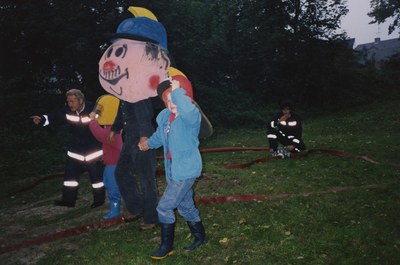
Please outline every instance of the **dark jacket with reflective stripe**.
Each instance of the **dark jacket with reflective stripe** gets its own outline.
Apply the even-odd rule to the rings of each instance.
[[[67,106],[61,109],[54,113],[46,114],[48,118],[49,126],[55,126],[65,124],[69,124],[72,135],[68,149],[68,151],[82,155],[86,156],[86,155],[91,153],[102,149],[102,143],[95,138],[92,133],[89,127],[90,122],[89,115],[93,110],[94,106],[92,102],[85,100],[85,106],[79,116],[74,112]],[[42,125],[45,123],[46,119],[42,114],[40,124]],[[85,121],[89,122],[82,122],[82,117]],[[67,115],[69,115],[69,119],[68,120]],[[77,120],[79,121],[72,121]]]
[[[275,116],[268,122],[267,127],[269,129],[275,129],[276,127],[277,126],[279,131],[280,131],[287,136],[285,137],[293,136],[299,140],[301,140],[302,136],[302,125],[301,118],[296,113],[292,112],[291,111],[291,116],[285,121],[287,122],[280,123],[277,125],[278,120],[283,116],[283,112],[281,111],[277,112]]]
[[[151,99],[147,99],[134,103],[127,102],[120,99],[120,103],[117,116],[110,130],[118,134],[123,128],[125,133],[124,142],[129,142],[129,144],[134,144],[136,148],[140,138],[141,137],[149,137],[153,134],[155,130],[152,121],[154,111]]]

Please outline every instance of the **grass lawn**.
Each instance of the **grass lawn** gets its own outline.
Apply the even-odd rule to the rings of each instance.
[[[400,264],[400,167],[393,164],[400,164],[400,121],[397,115],[399,100],[351,108],[335,113],[326,113],[313,117],[303,114],[303,138],[308,150],[315,149],[333,150],[366,157],[379,163],[372,163],[362,158],[337,156],[324,153],[311,153],[304,158],[274,159],[247,168],[226,170],[220,168],[230,165],[245,163],[268,156],[270,151],[236,151],[202,153],[203,163],[203,173],[194,186],[195,199],[233,195],[264,195],[264,200],[239,201],[223,203],[197,204],[210,243],[190,252],[183,251],[183,247],[191,243],[193,238],[183,218],[177,213],[174,247],[175,253],[163,260],[152,260],[149,255],[160,246],[160,228],[139,233],[140,221],[91,230],[69,237],[19,249],[0,254],[0,264],[217,264]],[[51,204],[61,196],[62,178],[57,178],[44,182],[31,190],[0,198],[1,241],[0,250],[42,236],[100,220],[102,215],[108,212],[108,205],[95,210],[88,210],[92,197],[88,178],[84,175],[81,180],[80,199],[74,209],[59,209]],[[55,165],[63,161],[65,141],[59,141],[48,149],[29,146],[3,162],[3,167],[1,193],[5,195],[29,185],[46,175],[60,171]],[[239,147],[268,147],[266,130],[257,129],[226,130],[216,127],[214,135],[210,138],[201,141],[200,149]],[[157,176],[160,195],[166,186],[164,176]],[[60,132],[52,132],[43,141],[60,138]],[[126,210],[122,209],[122,214],[127,214]],[[162,160],[158,166],[162,169]]]

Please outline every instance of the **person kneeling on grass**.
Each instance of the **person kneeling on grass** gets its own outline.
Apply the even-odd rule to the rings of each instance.
[[[182,85],[186,89],[180,88],[181,84],[178,80],[174,80],[174,76],[171,81],[167,80],[160,84],[158,90],[158,94],[164,101],[168,108],[164,109],[157,117],[157,122],[158,126],[156,132],[145,142],[139,144],[139,148],[143,151],[145,151],[163,146],[164,150],[165,167],[166,177],[168,184],[158,205],[157,209],[161,230],[161,237],[162,243],[159,249],[150,255],[152,259],[162,259],[174,253],[173,246],[175,216],[174,211],[176,207],[181,215],[186,221],[196,240],[191,245],[184,247],[184,251],[189,251],[208,242],[206,238],[204,228],[200,218],[199,213],[194,204],[192,186],[201,173],[202,169],[202,161],[198,147],[199,143],[198,138],[202,116],[199,110],[192,101],[193,97],[191,85],[187,86]]]
[[[280,105],[281,111],[276,113],[276,114],[267,124],[267,136],[269,143],[271,155],[269,156],[275,156],[290,157],[292,153],[297,153],[306,149],[305,144],[302,139],[302,125],[301,118],[297,114],[293,112],[293,105],[291,101],[285,99]],[[285,146],[286,150],[282,150],[282,147],[278,146],[279,142],[280,143]]]

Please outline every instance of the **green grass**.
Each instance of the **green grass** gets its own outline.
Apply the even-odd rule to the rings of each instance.
[[[291,194],[285,197],[245,202],[239,201],[220,204],[197,204],[206,230],[209,244],[190,252],[184,252],[182,248],[194,241],[186,224],[178,212],[174,243],[175,253],[162,261],[151,260],[150,254],[158,248],[160,243],[160,229],[139,232],[140,222],[87,231],[81,234],[40,245],[36,250],[46,254],[34,264],[265,264],[399,264],[400,248],[400,168],[391,164],[400,164],[400,121],[397,115],[399,100],[354,108],[310,118],[304,114],[304,139],[308,149],[329,149],[367,157],[381,164],[374,164],[359,158],[335,156],[323,153],[313,153],[304,158],[274,159],[242,169],[224,170],[219,168],[229,165],[249,162],[269,155],[269,151],[244,151],[203,153],[203,174],[194,185],[195,198],[245,194],[258,194],[268,196]],[[201,149],[229,147],[268,147],[266,130],[225,130],[217,127],[213,137],[201,141]],[[31,157],[24,151],[17,160],[21,162],[18,175],[7,179],[9,183],[0,187],[2,195],[17,190],[56,170],[46,170],[42,165],[39,169],[35,164],[42,160],[47,152],[42,150],[43,156]],[[15,207],[42,200],[41,206],[46,205],[46,198],[60,195],[62,182],[58,179],[43,183],[30,191],[1,199],[1,217]],[[60,221],[67,228],[83,225],[82,221],[71,220],[77,215],[83,215],[88,211],[87,205],[82,205],[46,221],[40,219],[24,224],[29,229]],[[38,169],[41,173],[22,174],[23,164]],[[339,187],[355,187],[349,190],[325,193],[317,193]],[[382,187],[361,188],[365,185],[391,183]],[[157,181],[160,186],[165,185],[164,176],[158,176]],[[86,223],[99,221],[99,217],[86,219]],[[90,190],[82,189],[81,193],[90,197]],[[62,151],[52,153],[54,157],[63,155]],[[10,264],[0,256],[0,264]],[[53,166],[47,158],[48,167]],[[17,162],[9,160],[10,165]],[[89,180],[82,178],[83,183]]]

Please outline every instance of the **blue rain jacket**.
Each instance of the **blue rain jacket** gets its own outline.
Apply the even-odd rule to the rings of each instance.
[[[163,146],[164,154],[166,177],[168,183],[171,177],[175,182],[180,182],[187,179],[196,178],[201,175],[202,167],[202,161],[199,149],[198,150],[199,142],[198,135],[199,135],[201,120],[201,114],[198,108],[192,102],[190,98],[186,96],[186,92],[180,87],[171,92],[171,99],[176,106],[179,114],[171,123],[168,136],[167,135],[168,124],[171,111],[167,108],[160,112],[156,119],[158,126],[156,132],[147,140],[148,147],[154,149]],[[172,158],[172,168],[170,168],[170,163],[167,163],[167,158],[168,146],[170,150]]]

